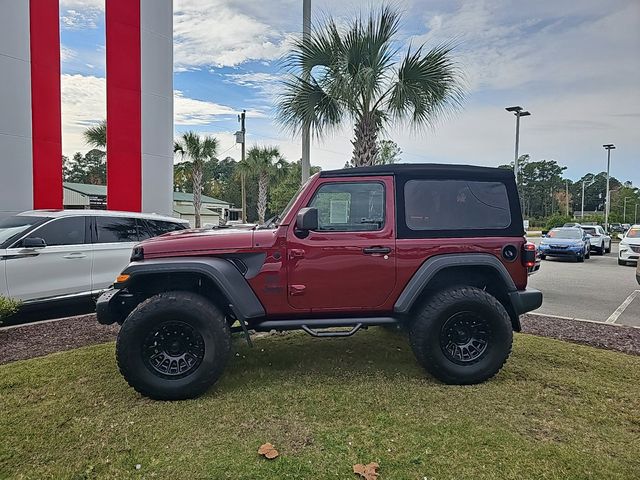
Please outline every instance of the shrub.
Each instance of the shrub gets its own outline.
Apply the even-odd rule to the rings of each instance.
[[[546,230],[550,230],[553,228],[560,227],[567,223],[572,222],[572,218],[568,216],[556,214],[548,218],[546,225]]]
[[[0,325],[2,322],[2,320],[7,318],[17,312],[21,304],[20,301],[0,296]]]

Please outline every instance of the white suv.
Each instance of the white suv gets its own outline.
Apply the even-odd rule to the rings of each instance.
[[[600,255],[611,252],[611,238],[605,231],[601,226],[597,225],[593,226],[589,225],[582,225],[581,227],[585,232],[591,236],[590,241],[591,249],[596,251]]]
[[[634,264],[638,263],[640,256],[640,224],[638,225],[634,225],[626,232],[619,245],[618,263],[619,265]]]
[[[98,210],[63,210],[57,211],[37,210],[23,213],[0,221],[0,295],[21,300],[26,307],[50,305],[54,302],[84,300],[97,295],[109,287],[122,269],[128,264],[133,246],[141,240],[173,231],[188,228],[188,221],[156,215]]]

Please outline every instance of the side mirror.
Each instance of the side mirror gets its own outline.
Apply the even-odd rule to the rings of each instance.
[[[25,248],[42,248],[46,247],[46,243],[43,238],[35,237],[27,237],[29,238],[25,238],[22,242],[22,247]]]
[[[307,207],[308,208],[303,208],[298,212],[296,220],[296,233],[303,238],[307,236],[309,231],[318,229],[318,212],[317,208]]]

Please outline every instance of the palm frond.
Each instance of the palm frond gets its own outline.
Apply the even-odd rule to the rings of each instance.
[[[387,102],[387,109],[395,120],[401,121],[409,115],[414,126],[433,126],[435,120],[441,114],[459,107],[463,99],[463,90],[461,74],[453,59],[452,52],[453,47],[448,44],[442,44],[433,48],[423,55],[423,46],[412,52],[408,50],[397,71],[397,78],[391,89]]]
[[[107,137],[106,128],[107,130],[106,120],[102,120],[97,124],[93,126],[88,128],[83,132],[83,136],[86,143],[96,148],[106,148],[107,144]]]

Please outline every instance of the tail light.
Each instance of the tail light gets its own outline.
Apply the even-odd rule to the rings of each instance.
[[[523,265],[528,268],[535,266],[536,256],[536,248],[535,244],[530,242],[526,242],[523,246],[522,259]]]

